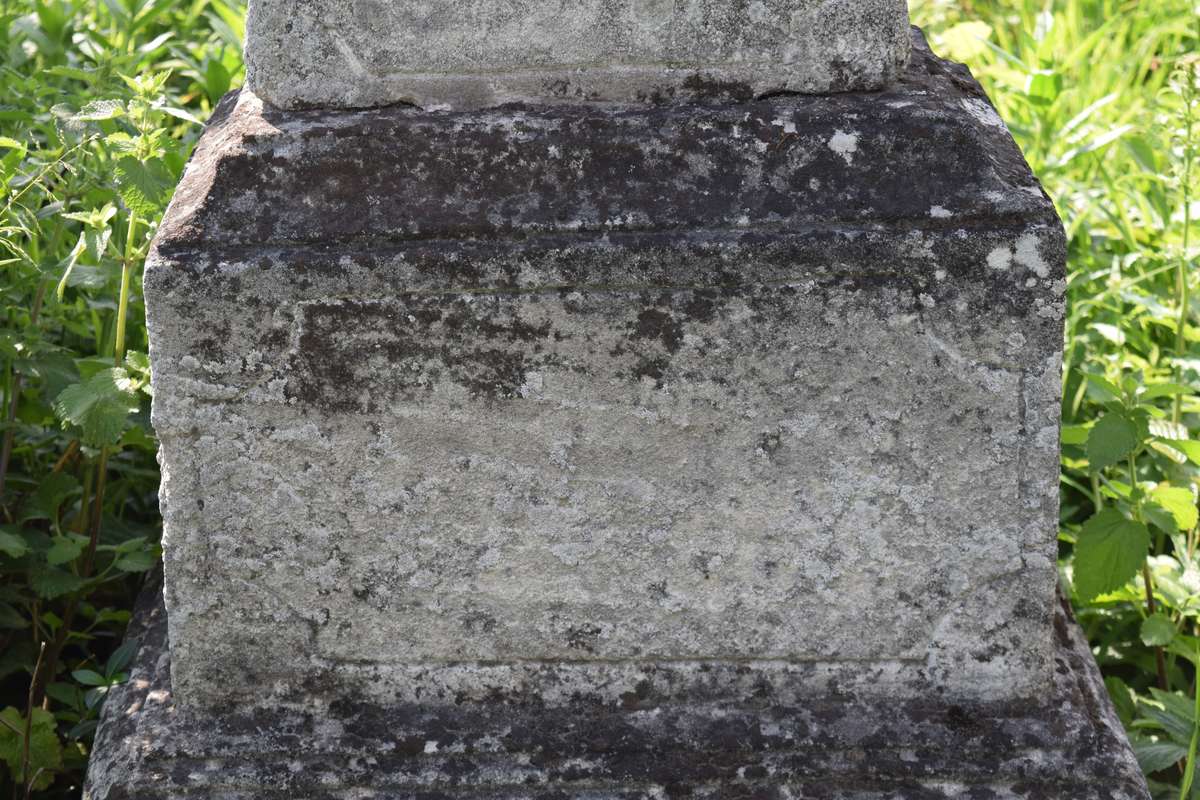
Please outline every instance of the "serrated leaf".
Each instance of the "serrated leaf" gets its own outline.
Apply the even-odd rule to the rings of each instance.
[[[85,584],[84,580],[68,572],[58,569],[49,568],[32,571],[29,578],[30,586],[40,598],[50,600],[78,590]]]
[[[1075,550],[1074,584],[1078,597],[1085,601],[1120,588],[1133,578],[1146,560],[1150,539],[1149,532],[1144,524],[1127,519],[1116,509],[1104,509],[1083,524]]]
[[[111,148],[114,153],[123,154],[132,154],[137,152],[137,141],[131,136],[123,131],[117,131],[105,137],[104,142]]]
[[[1162,647],[1168,645],[1176,634],[1176,627],[1169,617],[1160,612],[1143,619],[1140,629],[1140,638],[1145,645]]]
[[[97,100],[88,103],[77,113],[72,116],[72,120],[80,122],[109,120],[124,116],[126,112],[124,104],[118,100]]]
[[[3,553],[11,558],[20,558],[27,554],[30,549],[25,539],[11,529],[6,527],[0,527],[0,553]]]
[[[131,350],[126,352],[125,361],[126,366],[131,370],[138,373],[145,374],[149,373],[150,369],[150,362],[148,354],[137,351]]]
[[[39,484],[37,489],[30,498],[27,508],[23,510],[22,519],[55,519],[58,515],[59,508],[65,500],[81,489],[78,481],[72,476],[66,473],[58,472],[51,472],[45,476]]]
[[[56,728],[56,722],[52,713],[40,708],[33,708],[30,720],[30,733],[28,751],[30,777],[34,789],[46,789],[54,780],[56,771],[62,767],[62,751]],[[24,765],[24,755],[26,748],[24,740],[25,718],[16,708],[7,707],[0,714],[4,724],[0,724],[0,759],[7,765],[10,775],[20,784],[25,782]]]
[[[89,541],[88,537],[77,534],[69,534],[55,538],[54,542],[46,554],[46,560],[49,565],[56,566],[73,561],[82,554]]]
[[[142,162],[131,156],[126,156],[119,159],[117,163],[118,192],[129,208],[140,216],[150,218],[156,216],[166,204],[173,183],[170,174],[160,160],[154,159]]]
[[[131,413],[136,412],[138,408],[137,395],[133,384],[124,368],[113,368],[100,371],[84,382],[68,387],[57,398],[54,405],[56,413],[63,422],[80,427],[81,439],[85,444],[97,447],[113,445],[118,441]]]
[[[1136,449],[1139,443],[1136,425],[1128,418],[1122,414],[1111,412],[1106,414],[1092,427],[1087,440],[1087,451],[1090,469],[1095,472],[1116,464]]]

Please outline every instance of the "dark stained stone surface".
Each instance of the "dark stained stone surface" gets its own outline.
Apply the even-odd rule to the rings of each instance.
[[[1055,677],[1043,702],[963,704],[926,700],[865,702],[834,696],[797,705],[781,702],[787,687],[762,685],[743,696],[703,703],[636,692],[617,703],[574,702],[552,708],[514,698],[380,707],[347,701],[246,710],[236,705],[200,714],[177,708],[171,692],[165,621],[158,585],[146,588],[129,634],[141,642],[130,680],[106,701],[84,800],[163,800],[167,798],[293,800],[448,800],[459,798],[550,800],[655,800],[687,798],[797,800],[1137,800],[1149,797],[1084,640],[1064,605],[1055,620]],[[275,651],[276,658],[293,659],[298,654]]]

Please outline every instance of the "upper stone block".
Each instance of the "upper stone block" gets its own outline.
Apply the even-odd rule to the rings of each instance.
[[[571,0],[309,0],[251,0],[247,28],[247,85],[267,102],[281,108],[354,108],[409,103],[425,108],[474,109],[516,102],[649,102],[779,92],[824,93],[880,89],[896,80],[908,60],[909,48],[907,0]]]

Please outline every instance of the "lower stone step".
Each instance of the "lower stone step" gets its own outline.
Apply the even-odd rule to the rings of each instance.
[[[796,704],[797,689],[764,683],[752,694],[717,702],[647,695],[633,686],[625,701],[613,705],[585,699],[554,706],[504,697],[493,701],[439,702],[382,707],[324,697],[268,708],[231,707],[218,713],[179,709],[172,698],[165,612],[158,584],[151,584],[142,597],[130,632],[141,644],[129,680],[106,701],[84,795],[87,800],[164,800],[168,798],[328,800],[431,800],[456,798],[554,800],[782,799],[805,800],[1128,800],[1147,798],[1145,784],[1108,699],[1091,653],[1064,604],[1056,622],[1058,674],[1044,701],[1019,703],[961,704],[931,698],[898,701],[821,695]]]

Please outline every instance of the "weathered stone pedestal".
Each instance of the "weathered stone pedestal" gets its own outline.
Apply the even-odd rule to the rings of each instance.
[[[1061,224],[999,118],[965,69],[935,59],[919,38],[898,82],[890,50],[837,85],[833,60],[785,71],[795,86],[876,90],[827,95],[757,94],[771,71],[747,68],[746,36],[691,72],[567,70],[592,90],[538,98],[567,77],[539,64],[540,84],[479,43],[497,76],[470,78],[463,103],[440,77],[371,77],[348,104],[403,99],[405,86],[439,99],[436,111],[400,104],[372,110],[275,110],[247,91],[219,108],[162,225],[145,279],[166,518],[164,606],[152,590],[137,617],[142,649],[133,681],[109,697],[88,783],[90,799],[161,798],[1143,798],[1148,796],[1085,644],[1055,596],[1059,391],[1065,256]],[[798,14],[847,14],[854,4],[756,3],[801,9],[755,52],[787,61]],[[324,91],[258,65],[255,69],[278,103],[303,108]],[[636,39],[590,43],[581,22],[572,46],[642,58]],[[857,7],[884,34],[900,16],[890,0]],[[661,12],[684,61],[696,24]],[[257,24],[280,36],[283,20],[260,9]]]

